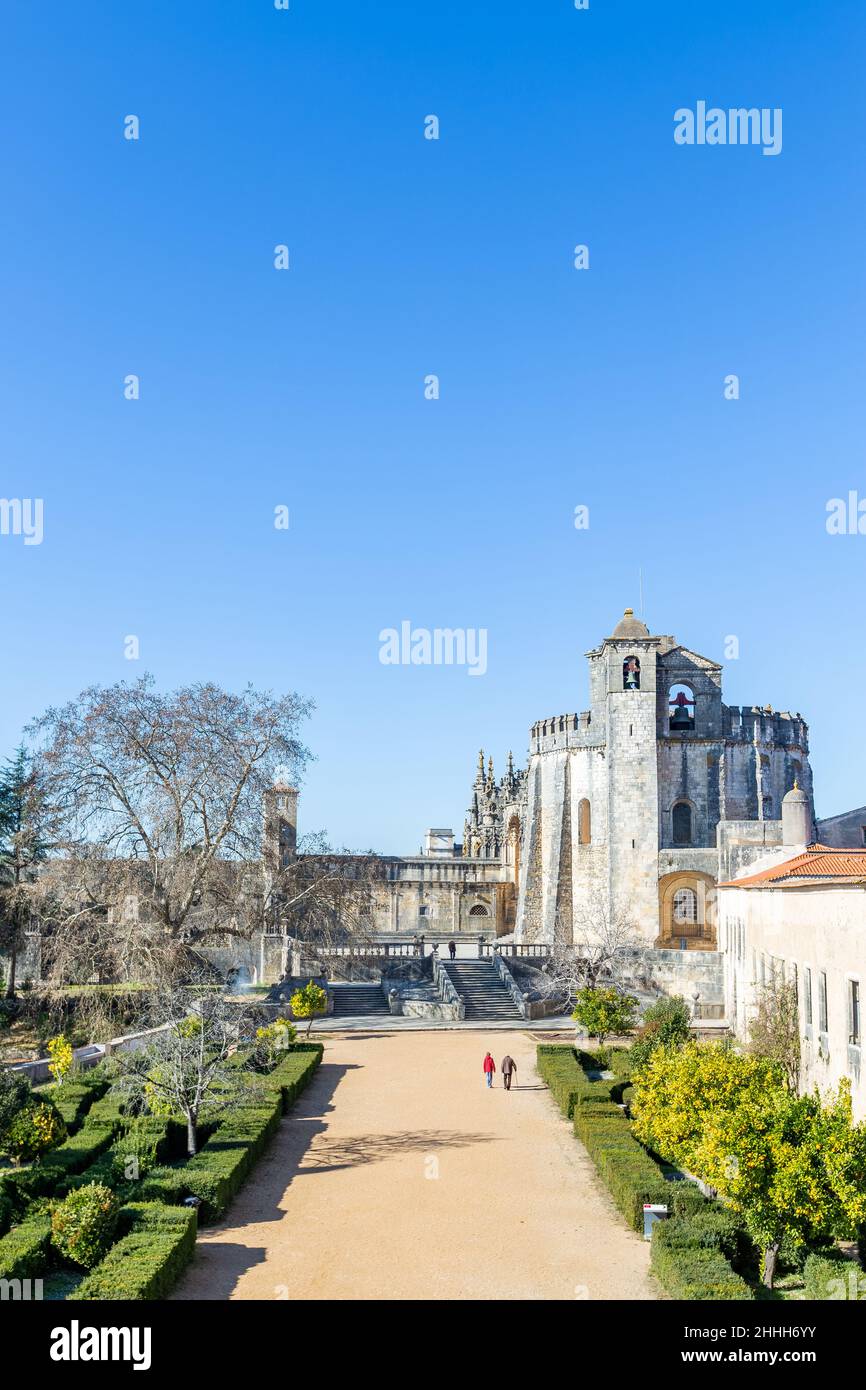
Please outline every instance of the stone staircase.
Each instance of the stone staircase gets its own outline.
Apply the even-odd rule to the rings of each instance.
[[[333,1017],[357,1017],[379,1015],[391,1015],[380,984],[334,982],[330,987],[334,1002]]]
[[[442,964],[458,993],[465,999],[465,1020],[520,1020],[522,1016],[492,963],[486,960],[472,961],[457,961],[443,960]]]

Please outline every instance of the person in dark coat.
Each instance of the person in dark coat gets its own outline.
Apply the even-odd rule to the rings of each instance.
[[[451,960],[454,960],[456,956],[456,944],[454,940],[449,940],[448,947],[449,951]]]
[[[513,1058],[507,1053],[502,1061],[500,1070],[502,1074],[504,1087],[505,1091],[510,1091],[513,1074],[517,1072],[517,1065]]]

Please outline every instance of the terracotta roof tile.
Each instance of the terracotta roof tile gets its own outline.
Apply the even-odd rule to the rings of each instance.
[[[866,882],[866,849],[856,850],[837,849],[819,844],[815,844],[788,860],[772,866],[755,874],[723,883],[719,887],[747,887],[796,882]]]

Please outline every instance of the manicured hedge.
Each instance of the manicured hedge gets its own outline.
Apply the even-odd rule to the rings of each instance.
[[[46,1213],[32,1216],[10,1230],[0,1241],[0,1279],[27,1278],[41,1275],[47,1260],[51,1237],[51,1219]]]
[[[810,1300],[849,1300],[866,1301],[866,1277],[859,1263],[848,1258],[840,1251],[828,1251],[809,1253],[804,1265],[804,1275],[805,1297]]]
[[[236,1103],[223,1111],[217,1127],[196,1156],[180,1164],[155,1167],[141,1182],[137,1195],[144,1201],[180,1202],[188,1196],[200,1197],[199,1220],[206,1221],[216,1219],[224,1213],[279,1126],[282,1116],[309,1082],[321,1060],[323,1049],[319,1043],[293,1048],[270,1074],[250,1074],[250,1096],[243,1104]]]
[[[645,1203],[669,1203],[670,1187],[658,1165],[632,1135],[630,1123],[618,1107],[609,1102],[603,1105],[596,1104],[580,1105],[574,1114],[574,1132],[583,1143],[605,1181],[617,1206],[634,1230],[643,1232],[643,1207]]]
[[[566,1118],[572,1119],[578,1106],[589,1101],[610,1102],[610,1081],[590,1081],[574,1049],[563,1045],[539,1045],[537,1051],[537,1069]]]
[[[123,1095],[110,1093],[92,1105],[81,1128],[61,1145],[44,1155],[38,1166],[30,1170],[33,1180],[32,1195],[47,1195],[53,1192],[64,1179],[87,1168],[109,1145],[123,1123]]]
[[[126,1231],[96,1268],[89,1273],[75,1291],[69,1295],[69,1300],[149,1300],[162,1298],[170,1292],[183,1270],[193,1258],[196,1235],[196,1214],[194,1209],[166,1206],[161,1203],[133,1203],[121,1210],[121,1229]]]
[[[143,1201],[181,1202],[189,1195],[201,1199],[200,1219],[204,1221],[216,1219],[224,1213],[280,1124],[282,1116],[282,1099],[275,1094],[265,1107],[245,1106],[229,1111],[215,1132],[195,1156],[176,1166],[155,1167],[141,1182],[138,1193]]]
[[[732,1235],[729,1221],[717,1219],[714,1215],[705,1217],[672,1217],[654,1224],[651,1251],[651,1268],[671,1298],[688,1301],[747,1301],[753,1298],[752,1288],[733,1270],[725,1252],[731,1248]]]
[[[282,1098],[283,1113],[287,1113],[297,1098],[309,1083],[323,1056],[323,1045],[316,1043],[295,1044],[272,1072],[256,1077],[269,1090],[279,1090]]]
[[[565,1046],[545,1045],[538,1047],[538,1069],[564,1113],[572,1116],[575,1135],[581,1140],[605,1182],[617,1207],[635,1231],[642,1233],[644,1204],[666,1205],[673,1215],[653,1226],[652,1269],[671,1297],[687,1299],[752,1299],[751,1287],[733,1270],[731,1262],[744,1258],[744,1235],[736,1218],[717,1203],[708,1201],[692,1183],[666,1180],[662,1167],[634,1137],[630,1121],[616,1100],[627,1090],[628,1053],[618,1049],[611,1056],[612,1079],[591,1082],[585,1072],[596,1067],[594,1056]]]
[[[108,1081],[101,1078],[97,1084],[67,1081],[60,1085],[54,1085],[40,1090],[37,1094],[48,1096],[59,1111],[70,1133],[79,1127],[86,1113],[107,1089]]]

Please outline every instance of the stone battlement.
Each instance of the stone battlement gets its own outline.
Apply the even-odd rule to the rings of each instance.
[[[723,724],[725,736],[737,740],[791,746],[808,749],[808,724],[800,714],[787,711],[775,711],[766,707],[752,706],[723,706]]]

